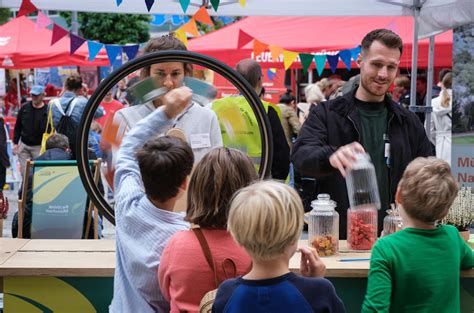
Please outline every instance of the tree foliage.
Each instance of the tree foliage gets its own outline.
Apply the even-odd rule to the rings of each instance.
[[[10,9],[8,8],[0,8],[0,25],[2,25],[8,21],[11,15]]]
[[[149,40],[149,23],[151,19],[150,15],[105,13],[78,13],[79,35],[89,40],[96,40],[106,44],[117,44],[138,43],[142,43]],[[71,14],[68,12],[62,12],[61,14],[66,20],[69,26],[71,26]]]

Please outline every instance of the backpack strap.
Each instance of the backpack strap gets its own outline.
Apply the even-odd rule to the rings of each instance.
[[[195,234],[199,242],[207,262],[214,274],[214,278],[216,286],[216,289],[219,285],[219,281],[218,279],[214,261],[208,244],[202,231],[200,228],[192,228],[193,233]]]
[[[70,116],[77,102],[77,101],[76,97],[73,97],[68,103],[66,106],[65,110],[64,111],[61,105],[60,100],[59,98],[53,100],[52,99],[53,103],[61,114],[63,116]]]

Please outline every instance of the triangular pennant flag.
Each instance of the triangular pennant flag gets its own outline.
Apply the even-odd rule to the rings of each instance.
[[[327,57],[325,56],[327,55],[315,55],[314,57],[318,74],[320,77],[324,69]]]
[[[332,73],[334,74],[337,68],[338,63],[339,59],[339,54],[335,54],[337,55],[327,55],[327,59]]]
[[[155,1],[156,0],[145,0],[146,6],[149,13],[151,9]]]
[[[193,16],[193,17],[195,20],[210,26],[212,26],[214,25],[207,11],[206,7],[202,6]]]
[[[122,59],[122,54],[118,54],[116,58],[113,63],[111,61],[111,66],[115,69],[119,67],[123,64]]]
[[[285,70],[287,70],[295,60],[298,57],[298,53],[296,52],[289,51],[287,50],[283,50],[284,60],[284,64]]]
[[[269,47],[270,53],[272,57],[273,62],[278,62],[280,58],[280,56],[283,52],[283,48],[274,45],[270,45]]]
[[[347,49],[339,52],[339,56],[346,66],[346,67],[350,72],[351,66],[351,51],[348,49]]]
[[[122,0],[116,0],[116,5],[119,6],[120,6],[120,4],[124,1]]]
[[[357,46],[357,47],[350,50],[352,59],[355,61],[357,60],[359,53],[360,55],[361,50],[361,46]]]
[[[237,47],[239,49],[246,45],[246,44],[254,39],[255,38],[245,32],[241,30],[239,30],[238,42]]]
[[[61,27],[56,24],[53,25],[53,29],[52,36],[51,45],[53,45],[58,41],[70,33],[68,31]]]
[[[192,34],[193,36],[197,37],[199,36],[199,32],[195,21],[192,17],[188,22],[181,27],[184,30],[188,33]]]
[[[38,11],[38,14],[35,26],[35,31],[37,31],[40,29],[46,28],[48,26],[53,23],[52,22],[51,19],[40,11]]]
[[[186,13],[186,11],[190,3],[190,0],[179,0],[179,1],[184,13]]]
[[[120,53],[120,57],[122,52],[122,47],[118,45],[105,45],[105,47],[109,60],[110,64],[113,65],[115,64],[117,57]]]
[[[217,11],[219,6],[220,0],[210,0],[210,1],[212,5],[212,6],[217,13]]]
[[[139,49],[139,45],[130,45],[128,46],[122,46],[123,50],[127,56],[128,60],[131,60],[135,58]]]
[[[21,17],[21,16],[29,14],[34,12],[38,10],[36,6],[29,0],[23,0],[20,7],[17,17]]]
[[[239,0],[239,4],[240,4],[242,8],[245,7],[246,3],[246,0]]]
[[[314,58],[315,57],[311,54],[300,53],[299,55],[301,62],[302,67],[303,69],[303,73],[307,73],[307,70],[311,64]]]
[[[70,54],[72,55],[86,40],[83,38],[78,36],[71,33],[70,34]]]
[[[268,45],[259,41],[260,40],[254,39],[253,47],[254,57],[261,54],[263,52],[268,49]]]
[[[104,45],[101,43],[88,40],[87,43],[88,44],[89,56],[90,61],[93,61],[97,55]]]
[[[176,38],[183,42],[186,47],[188,46],[188,43],[186,33],[182,28],[178,28],[180,29],[175,30],[175,34]]]

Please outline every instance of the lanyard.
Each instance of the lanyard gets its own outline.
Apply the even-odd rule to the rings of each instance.
[[[190,102],[192,103],[185,109],[185,111],[178,116],[173,124],[172,128],[175,128],[177,124],[182,118],[185,114],[186,115],[193,106],[194,104],[194,102]]]

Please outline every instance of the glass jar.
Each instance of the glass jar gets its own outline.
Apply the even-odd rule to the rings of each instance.
[[[365,153],[357,153],[355,156],[356,160],[352,168],[348,173],[346,180],[346,184],[349,198],[350,208],[355,209],[369,207],[375,207],[376,209],[380,209],[380,199],[377,180],[374,166],[371,161],[369,154]]]
[[[377,221],[378,211],[373,205],[372,207],[368,207],[356,209],[349,208],[347,212],[347,244],[349,248],[353,250],[370,250],[377,239]]]
[[[387,210],[387,217],[386,215],[383,221],[383,235],[386,236],[396,232],[402,229],[403,224],[398,207],[394,204],[391,204],[391,209]]]
[[[330,199],[329,194],[318,194],[317,199],[311,202],[312,210],[305,214],[305,220],[308,224],[308,242],[309,246],[315,248],[318,252],[319,256],[330,256],[338,253],[339,245],[339,215],[335,210],[336,206],[336,202]]]

